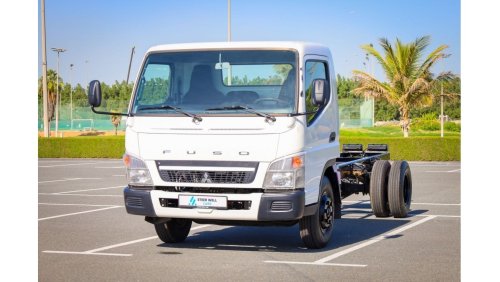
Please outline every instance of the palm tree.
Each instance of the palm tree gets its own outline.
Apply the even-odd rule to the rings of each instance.
[[[438,61],[449,56],[442,52],[449,46],[445,45],[441,45],[434,50],[422,61],[423,53],[425,49],[429,44],[430,40],[430,36],[418,37],[415,41],[406,44],[402,43],[397,37],[394,49],[390,42],[385,38],[379,39],[379,43],[383,50],[383,55],[376,50],[373,46],[367,45],[360,46],[361,48],[376,59],[384,71],[388,82],[381,82],[368,73],[358,70],[354,70],[354,76],[360,82],[359,87],[353,90],[354,94],[376,97],[384,97],[390,104],[397,105],[399,108],[401,119],[400,123],[403,131],[404,137],[408,137],[409,133],[410,118],[409,114],[412,107],[428,105],[432,103],[436,81],[450,77],[451,73],[444,73],[434,79],[429,69]]]
[[[55,111],[57,87],[57,74],[55,70],[49,69],[47,72],[47,76],[48,106],[48,110],[49,128],[50,130],[50,121],[52,121],[54,117]],[[42,82],[42,77],[40,77],[38,81],[38,93],[41,98],[43,92],[42,87],[43,87]],[[63,82],[60,76],[59,79],[59,90],[61,91],[63,83]]]
[[[115,137],[117,134],[117,129],[121,122],[121,120],[122,116],[120,115],[111,115],[111,121],[115,128]]]

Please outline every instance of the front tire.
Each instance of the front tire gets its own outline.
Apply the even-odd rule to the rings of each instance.
[[[164,223],[155,224],[155,229],[158,236],[163,242],[168,243],[176,243],[183,242],[187,237],[191,229],[192,221],[188,219],[172,219]]]
[[[389,175],[388,194],[389,206],[391,212],[395,218],[402,218],[406,217],[410,209],[411,200],[412,192],[412,182],[411,173],[409,165],[406,161],[395,161],[392,165]]]
[[[323,176],[320,186],[320,197],[317,210],[314,215],[302,217],[299,222],[300,231],[300,235],[307,248],[314,249],[324,248],[328,243],[332,235],[333,231],[334,209],[334,199],[332,186],[330,181],[327,176]]]

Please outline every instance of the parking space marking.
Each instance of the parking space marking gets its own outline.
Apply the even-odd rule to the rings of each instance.
[[[108,207],[115,206],[117,205],[112,205],[110,204],[106,205],[88,204],[77,204],[59,203],[37,203],[40,205],[57,206],[77,206],[94,207]]]
[[[307,262],[287,261],[273,261],[269,260],[271,261],[263,261],[267,263],[282,264],[296,264],[309,265],[328,266],[333,266],[352,267],[366,267],[367,265],[355,264],[351,264],[331,263],[325,263]]]
[[[454,169],[456,170],[442,171],[424,171],[427,173],[457,173],[461,171],[461,169]]]
[[[97,169],[125,169],[125,167],[123,166],[118,166],[114,167],[94,167]]]
[[[99,255],[122,256],[132,256],[132,254],[100,253],[102,251],[129,245],[155,239],[158,239],[158,236],[150,236],[152,237],[148,237],[135,240],[129,241],[108,246],[103,247],[82,252],[66,251],[58,251],[46,250],[42,252],[44,253],[68,254],[94,255]],[[209,225],[201,225],[191,228],[191,232],[192,231],[208,227]]]
[[[64,179],[53,180],[45,181],[39,181],[38,184],[48,183],[59,182],[69,181],[84,180],[99,180],[103,178],[66,178]]]
[[[53,216],[43,218],[39,218],[38,221],[48,220],[51,219],[76,215],[88,213],[100,211],[112,209],[124,207],[122,206],[113,206],[109,207],[108,205],[108,207],[97,209],[85,211],[72,213]]]
[[[84,165],[97,164],[97,162],[94,162],[90,163],[77,163],[63,164],[51,165],[37,166],[40,168],[47,168],[58,167],[71,166]]]
[[[132,254],[128,254],[112,253],[93,253],[79,252],[61,251],[43,251],[43,253],[63,254],[67,254],[86,255],[92,255],[111,256],[128,256],[126,257],[132,256]]]
[[[116,195],[98,194],[69,194],[51,193],[37,193],[40,195],[60,196],[77,196],[94,197],[123,197],[123,195]]]
[[[270,263],[296,264],[313,265],[330,265],[326,263],[341,256],[342,256],[353,252],[373,244],[392,237],[392,236],[397,235],[405,231],[435,218],[437,217],[432,215],[427,215],[422,219],[406,225],[402,227],[392,231],[383,234],[375,238],[367,240],[344,250],[334,253],[333,254],[315,261],[313,262],[305,262],[275,261],[269,260],[263,262]],[[363,265],[355,265],[360,267]],[[342,265],[345,266],[350,266],[348,265]]]
[[[120,188],[124,188],[125,185],[120,185],[122,186],[115,186],[99,188],[88,189],[78,190],[66,191],[54,193],[55,194],[66,194],[80,192],[94,191],[101,190],[113,189]]]
[[[423,203],[413,202],[410,204],[415,205],[424,205],[441,206],[461,206],[461,204],[459,203]],[[366,203],[370,203],[370,200],[364,200],[352,201],[348,201],[344,200],[343,203],[349,203],[349,206],[353,205]]]
[[[114,177],[124,177],[127,175],[111,175]]]
[[[452,203],[413,203],[413,202],[410,204],[415,205],[422,205],[439,206],[461,206],[461,205],[459,202],[458,204]]]
[[[361,243],[349,248],[326,257],[315,261],[317,263],[324,263],[332,260],[360,249],[373,244],[391,237],[392,236],[397,235],[405,231],[424,223],[437,217],[434,216],[427,216],[422,219],[404,226],[393,231],[388,232],[380,236]]]

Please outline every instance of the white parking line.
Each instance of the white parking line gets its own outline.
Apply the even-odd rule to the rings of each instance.
[[[97,169],[125,169],[125,167],[123,166],[119,166],[115,167],[94,167]]]
[[[46,250],[48,251],[43,251],[43,253],[47,253],[62,254],[68,254],[87,255],[93,255],[110,256],[132,256],[132,254],[128,254],[110,253],[92,253],[80,252],[62,251],[54,251]]]
[[[427,173],[454,173],[459,172],[462,170],[460,169],[454,169],[456,170],[444,171],[424,171]]]
[[[296,264],[309,265],[328,266],[333,266],[352,267],[365,267],[368,265],[354,264],[350,264],[330,263],[324,263],[308,262],[288,261],[274,261],[271,260],[267,261],[263,261],[267,263],[284,264]]]
[[[413,202],[410,204],[415,205],[422,205],[439,206],[461,206],[461,204],[449,203],[413,203]]]
[[[411,205],[423,205],[442,206],[461,206],[461,204],[453,203],[426,203],[412,202]],[[349,203],[349,206],[352,205],[367,203],[368,205],[370,202],[370,200],[360,200],[356,201],[341,201],[344,203]]]
[[[118,206],[116,205],[110,205],[112,204],[105,205],[87,204],[76,204],[58,203],[37,203],[40,205],[57,206],[77,206],[94,207],[105,207]]]
[[[333,254],[324,258],[315,261],[315,263],[325,263],[329,261],[350,253],[365,247],[383,240],[395,235],[397,235],[405,231],[435,218],[435,216],[426,216],[426,217],[418,221],[409,224],[390,232],[384,234],[374,239],[371,239],[339,252]]]
[[[129,245],[146,241],[156,239],[158,239],[158,236],[150,236],[152,237],[148,237],[140,239],[129,241],[122,243],[112,245],[103,247],[82,252],[64,251],[57,251],[47,250],[43,251],[43,253],[47,253],[68,254],[92,255],[98,255],[121,256],[132,256],[132,254],[127,254],[105,253],[99,253],[102,251]],[[191,228],[191,232],[192,231],[204,228],[210,226],[208,225],[202,225]]]
[[[347,266],[364,267],[367,265],[351,264],[337,264],[327,263],[327,262],[360,249],[366,247],[375,243],[399,234],[409,229],[419,225],[437,217],[435,216],[425,216],[425,218],[409,224],[395,230],[383,234],[373,239],[368,240],[360,243],[351,247],[318,260],[311,262],[289,261],[277,261],[269,260],[263,262],[270,263],[294,264],[315,265],[328,265]]]
[[[123,195],[116,195],[98,194],[68,194],[50,193],[38,193],[38,195],[42,195],[59,196],[77,196],[94,197],[123,197]]]
[[[79,212],[72,213],[59,215],[55,216],[47,217],[43,218],[39,218],[38,221],[48,220],[51,219],[76,215],[88,213],[100,211],[117,208],[120,208],[124,206],[112,206],[110,207],[109,207],[98,209],[91,210]]]
[[[114,177],[124,177],[127,175],[122,174],[124,175],[111,175]]]
[[[77,163],[63,164],[53,165],[37,166],[40,168],[45,168],[60,167],[69,166],[84,165],[97,164],[97,162],[94,162],[90,163]]]
[[[63,179],[55,180],[44,181],[40,181],[37,183],[41,184],[45,183],[62,182],[67,181],[84,180],[99,180],[102,178],[67,178]]]
[[[80,192],[93,191],[102,190],[113,189],[120,188],[124,188],[125,186],[126,185],[123,185],[119,186],[114,186],[110,187],[96,188],[91,189],[77,190],[68,191],[53,193],[56,194],[64,194]]]

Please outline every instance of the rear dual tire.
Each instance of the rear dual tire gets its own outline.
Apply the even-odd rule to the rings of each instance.
[[[391,169],[391,164],[386,160],[377,160],[373,166],[370,182],[370,199],[371,205],[373,212],[376,217],[386,217],[390,216],[390,212],[388,200],[388,183],[389,173]]]
[[[407,217],[410,208],[412,192],[412,180],[410,167],[406,161],[395,161],[392,165],[386,160],[377,160],[373,167],[370,182],[370,201],[373,212],[376,217],[387,217],[392,214],[395,218],[402,218]]]
[[[407,217],[410,208],[412,193],[412,184],[411,171],[409,166],[406,161],[395,161],[392,165],[389,175],[388,192],[388,197],[389,207],[392,214],[395,218],[402,218]]]

